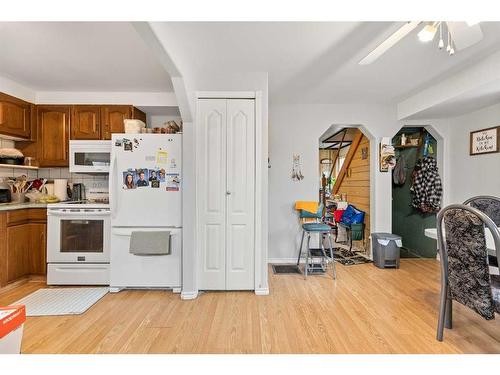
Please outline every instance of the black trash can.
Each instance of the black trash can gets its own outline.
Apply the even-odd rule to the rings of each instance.
[[[372,241],[372,249],[374,265],[380,268],[399,268],[400,264],[400,251],[402,244],[402,239],[400,236],[389,233],[371,233]]]

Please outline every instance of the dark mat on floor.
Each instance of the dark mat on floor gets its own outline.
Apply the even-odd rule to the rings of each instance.
[[[273,263],[272,267],[274,275],[275,274],[300,274],[302,273],[297,265],[293,264],[294,265],[287,265],[289,264],[283,265],[274,265]]]
[[[334,250],[334,257],[335,261],[343,265],[348,266],[360,264],[371,263],[372,261],[361,253],[357,251],[350,252],[344,249],[338,249],[338,248]]]

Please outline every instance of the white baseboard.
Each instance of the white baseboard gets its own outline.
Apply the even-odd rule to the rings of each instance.
[[[182,289],[180,288],[182,287],[174,287],[176,288],[172,288],[172,292],[176,294],[180,294]]]
[[[198,291],[192,291],[188,292],[182,291],[181,294],[181,299],[184,300],[191,300],[196,299],[198,295]]]
[[[124,289],[125,288],[119,287],[110,287],[109,290],[110,293],[117,293]]]
[[[268,264],[296,264],[297,261],[297,257],[293,258],[268,258]],[[303,259],[302,258],[300,262],[302,263],[306,260]]]
[[[269,295],[269,288],[258,288],[260,289],[255,289],[255,294],[259,296]]]

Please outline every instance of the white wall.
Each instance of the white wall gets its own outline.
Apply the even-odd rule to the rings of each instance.
[[[449,182],[450,202],[456,203],[460,203],[469,198],[476,195],[491,195],[500,196],[500,153],[472,156],[469,155],[469,139],[471,131],[487,128],[500,125],[500,103],[462,116],[446,120],[449,124],[450,131],[448,140],[450,145],[450,169]]]
[[[371,154],[371,231],[391,231],[391,203],[392,195],[391,174],[379,172],[378,161],[378,144],[381,137],[392,137],[405,123],[396,120],[396,106],[385,106],[354,104],[325,104],[321,105],[271,105],[269,112],[269,149],[271,169],[269,169],[269,261],[291,261],[296,258],[301,235],[297,214],[293,208],[294,202],[298,200],[318,200],[319,182],[318,175],[318,139],[332,124],[360,124],[364,132],[372,142],[370,150]],[[296,183],[290,178],[293,154],[300,154],[303,173],[306,179]],[[447,122],[442,121],[431,125],[438,128],[440,133],[447,133]]]
[[[35,91],[19,83],[7,78],[0,76],[0,92],[2,92],[32,103],[35,102],[36,95]]]
[[[149,128],[160,127],[165,127],[165,123],[169,121],[175,121],[180,127],[180,122],[181,118],[180,115],[178,116],[154,115],[147,115],[147,125]]]

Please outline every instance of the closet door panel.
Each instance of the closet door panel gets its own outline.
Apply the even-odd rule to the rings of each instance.
[[[199,277],[199,290],[221,290],[225,289],[226,204],[226,99],[207,99],[198,101],[197,136],[197,151],[199,155],[197,165],[197,186],[198,225]]]
[[[255,100],[241,99],[229,99],[227,103],[227,210],[226,220],[227,222],[226,245],[226,289],[235,290],[254,289],[254,227],[255,153]]]

